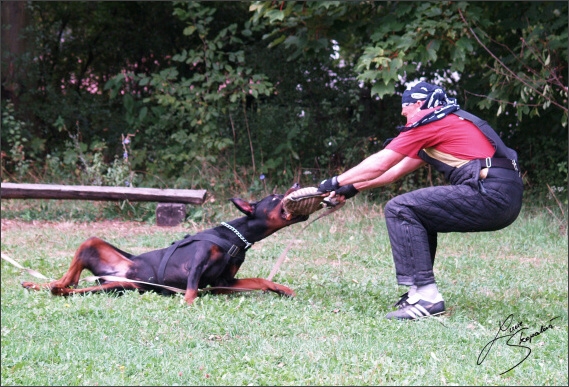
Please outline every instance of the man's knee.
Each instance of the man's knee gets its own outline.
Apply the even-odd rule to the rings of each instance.
[[[392,199],[387,202],[384,208],[384,212],[386,217],[397,217],[398,214],[401,210],[403,206],[398,202],[397,197]]]

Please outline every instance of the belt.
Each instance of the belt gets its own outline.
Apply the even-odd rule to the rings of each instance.
[[[486,168],[499,168],[512,170],[519,171],[518,165],[516,160],[505,158],[491,158],[490,157],[486,158],[476,159],[479,161],[481,169]]]
[[[507,169],[499,167],[490,167],[492,168],[488,168],[486,179],[498,178],[502,179],[513,180],[517,180],[521,181],[521,177],[520,172],[512,169]]]
[[[516,180],[520,178],[521,174],[518,167],[517,161],[513,159],[503,158],[489,158],[477,159],[479,161],[481,170],[485,170],[486,171],[481,171],[481,179],[484,174],[482,173],[485,172],[486,176],[483,178],[500,178],[512,180]]]

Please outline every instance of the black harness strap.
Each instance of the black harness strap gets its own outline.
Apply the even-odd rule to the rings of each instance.
[[[502,140],[486,121],[470,113],[463,110],[454,111],[454,114],[471,122],[480,129],[485,136],[489,139],[496,150],[495,157],[483,159],[478,159],[480,163],[480,168],[489,168],[494,167],[514,170],[519,172],[517,161],[517,154],[514,150],[507,147]]]
[[[163,285],[164,283],[164,274],[166,266],[170,258],[173,253],[186,239],[183,239],[172,243],[171,245],[166,251],[160,263],[158,271],[158,277],[157,279],[159,284]]]
[[[173,253],[178,248],[199,240],[203,240],[211,242],[217,245],[224,250],[232,257],[236,257],[240,253],[244,253],[244,249],[238,246],[234,245],[228,241],[212,234],[202,232],[195,235],[188,235],[184,237],[184,239],[174,242],[172,244],[166,251],[160,263],[158,270],[158,277],[157,279],[159,284],[164,285],[164,275],[166,266]]]

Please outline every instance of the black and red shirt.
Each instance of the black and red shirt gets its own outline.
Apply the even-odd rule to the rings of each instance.
[[[474,159],[493,157],[495,149],[487,138],[473,123],[454,114],[449,114],[445,118],[402,132],[389,143],[385,148],[416,159],[421,158],[417,155],[422,149],[431,157],[453,167],[459,167]]]

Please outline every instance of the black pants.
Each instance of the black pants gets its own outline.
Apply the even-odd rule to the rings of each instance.
[[[433,268],[437,245],[437,234],[448,232],[474,232],[499,230],[513,223],[519,214],[522,205],[523,183],[517,172],[508,170],[491,168],[486,179],[478,181],[477,176],[461,184],[426,188],[398,196],[388,202],[385,208],[385,216],[395,265],[397,281],[401,285],[412,285],[421,286],[435,283]]]

